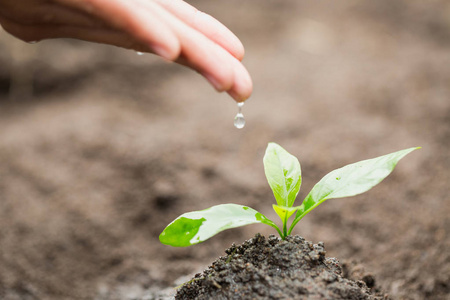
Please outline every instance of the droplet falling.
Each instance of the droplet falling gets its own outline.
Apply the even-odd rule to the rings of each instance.
[[[140,56],[145,54],[142,52],[137,51],[136,54]]]
[[[242,113],[242,108],[244,104],[244,102],[241,102],[237,103],[238,108],[238,112],[234,119],[234,126],[239,129],[245,128],[244,127],[246,122],[245,121],[244,115]]]

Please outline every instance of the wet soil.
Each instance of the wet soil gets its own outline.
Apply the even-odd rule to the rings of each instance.
[[[373,294],[367,284],[375,291],[375,280],[369,275],[365,275],[362,280],[356,281],[343,277],[342,267],[336,258],[325,257],[324,243],[314,244],[299,236],[288,236],[285,241],[271,234],[268,239],[258,233],[254,238],[248,240],[241,245],[233,245],[225,251],[227,255],[215,260],[209,268],[200,274],[196,274],[194,278],[180,288],[174,299],[294,299],[389,299],[378,291],[378,296]]]
[[[237,112],[236,104],[226,95],[218,94],[198,74],[175,64],[167,63],[151,55],[138,56],[132,51],[70,40],[45,41],[32,45],[16,42],[0,30],[0,299],[70,299],[170,299],[178,286],[206,268],[232,243],[239,244],[259,232],[265,236],[276,233],[270,226],[253,225],[226,231],[202,244],[186,248],[173,248],[159,244],[158,236],[165,226],[182,213],[225,203],[235,203],[252,207],[273,220],[278,218],[272,209],[273,196],[264,176],[262,159],[268,142],[276,142],[298,158],[302,166],[303,182],[296,205],[326,173],[347,164],[414,146],[423,146],[401,161],[394,172],[379,185],[367,193],[351,198],[326,201],[300,221],[293,233],[315,242],[322,241],[327,245],[327,256],[338,258],[342,265],[344,278],[360,280],[369,273],[381,289],[394,299],[449,299],[450,295],[450,171],[450,39],[449,2],[445,0],[358,1],[238,0],[217,1],[197,0],[192,4],[220,19],[240,37],[246,48],[245,64],[254,78],[255,91],[242,110],[247,122],[243,130],[234,129],[233,119]]]

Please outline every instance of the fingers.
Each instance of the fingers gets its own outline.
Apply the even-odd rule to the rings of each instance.
[[[234,75],[229,60],[232,56],[224,49],[193,28],[188,25],[165,9],[152,1],[140,0],[135,2],[140,6],[140,10],[145,11],[151,11],[157,14],[164,19],[166,23],[177,37],[181,46],[181,54],[187,61],[189,65],[200,73],[219,91],[224,91],[228,90],[232,87]]]
[[[125,0],[54,0],[91,13],[111,23],[113,27],[130,34],[135,40],[128,38],[121,42],[116,39],[116,35],[108,35],[109,43],[115,45],[128,48],[153,52],[169,60],[173,60],[180,55],[178,62],[196,70],[201,74],[219,91],[226,91],[237,101],[243,101],[250,96],[252,89],[252,83],[247,71],[237,59],[241,60],[244,54],[243,46],[237,37],[223,25],[215,19],[203,13],[181,0],[137,0],[133,1]],[[97,38],[97,32],[89,33],[89,38]]]
[[[180,45],[177,37],[172,31],[170,27],[166,25],[166,21],[159,14],[152,10],[142,10],[136,5],[136,1],[122,0],[88,0],[84,1],[74,0],[57,0],[57,1],[91,13],[102,19],[114,28],[127,33],[133,38],[152,49],[153,52],[169,60],[174,60],[180,55]],[[140,46],[139,49],[147,48]]]
[[[187,65],[196,70],[201,74],[219,91],[226,91],[237,101],[243,101],[249,97],[252,91],[252,83],[249,74],[243,65],[231,54],[225,49],[194,28],[193,28],[168,11],[163,7],[159,7],[156,3],[143,0],[138,2],[142,9],[152,10],[163,17],[167,24],[177,36],[180,42],[181,48],[181,57],[177,62]]]
[[[58,38],[73,38],[91,42],[102,43],[130,49],[140,49],[143,51],[149,51],[149,48],[144,46],[124,32],[106,28],[93,28],[73,26],[60,26],[56,27],[52,25],[26,25],[15,23],[0,17],[0,21],[5,30],[25,41],[29,42],[47,39]]]
[[[217,20],[211,16],[203,12],[197,11],[193,19],[191,26],[201,32],[213,41],[221,46],[230,53],[236,58],[240,61],[243,59],[245,51],[243,46],[241,42],[230,30]]]
[[[201,33],[216,43],[221,46],[239,60],[242,60],[244,53],[244,47],[240,41],[227,27],[211,16],[198,10],[189,4],[181,0],[173,0],[169,1],[163,0],[156,0],[160,5],[184,22]]]
[[[251,79],[245,67],[239,62],[244,54],[244,49],[238,38],[222,24],[210,16],[200,12],[181,0],[79,0],[43,0],[39,3],[28,0],[21,0],[31,5],[33,2],[36,8],[19,10],[24,7],[14,1],[3,1],[0,18],[0,22],[6,31],[26,41],[33,41],[59,37],[74,38],[155,53],[169,60],[175,60],[196,70],[201,74],[219,91],[226,91],[238,102],[243,101],[249,97],[252,91]],[[11,10],[14,14],[8,15]]]
[[[233,60],[234,68],[233,67],[234,72],[234,81],[231,89],[226,92],[234,99],[238,102],[243,102],[251,96],[253,89],[253,84],[250,76],[246,68],[236,59]]]

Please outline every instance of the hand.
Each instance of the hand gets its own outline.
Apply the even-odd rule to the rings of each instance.
[[[88,41],[108,44],[139,51],[154,53],[164,58],[187,66],[199,72],[219,91],[227,91],[236,101],[241,102],[248,98],[252,91],[252,81],[246,69],[241,63],[245,51],[238,38],[227,28],[215,19],[181,0],[19,0],[0,0],[0,23],[4,29],[14,36],[28,42],[54,38],[74,38]]]

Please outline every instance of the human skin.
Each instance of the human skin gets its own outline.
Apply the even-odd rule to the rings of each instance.
[[[7,32],[24,41],[31,42],[56,38],[73,38],[93,42],[108,44],[138,51],[154,53],[166,59],[189,67],[202,74],[218,92],[225,91],[238,102],[245,101],[252,94],[252,81],[248,72],[241,62],[244,55],[244,48],[241,42],[228,28],[212,17],[181,0],[0,0],[0,23]]]

